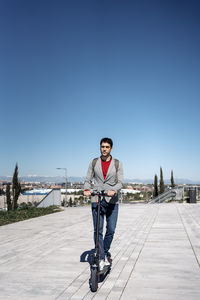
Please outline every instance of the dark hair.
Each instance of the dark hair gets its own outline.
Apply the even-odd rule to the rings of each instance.
[[[105,137],[106,138],[102,138],[100,142],[100,147],[102,143],[106,143],[110,144],[111,148],[113,147],[113,143],[112,139]]]

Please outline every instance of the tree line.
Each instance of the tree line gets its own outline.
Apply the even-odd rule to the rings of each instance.
[[[11,189],[11,184],[7,184],[6,189],[6,195],[7,209],[8,211],[12,210],[16,210],[18,206],[18,199],[21,192],[21,186],[18,177],[18,164],[16,164],[12,180],[12,187]],[[157,197],[158,195],[163,193],[165,190],[165,186],[164,182],[163,175],[162,167],[160,167],[160,181],[158,186],[158,178],[157,174],[155,174],[154,179],[154,186],[153,197]],[[175,187],[174,177],[173,174],[173,169],[171,172],[171,185],[170,185],[172,188]]]
[[[158,178],[157,174],[155,174],[154,179],[154,189],[153,196],[156,197],[160,194],[162,194],[165,190],[165,186],[164,182],[163,175],[162,167],[160,167],[160,181],[158,186]],[[174,178],[173,173],[173,169],[171,172],[171,185],[170,185],[173,189],[175,186]]]

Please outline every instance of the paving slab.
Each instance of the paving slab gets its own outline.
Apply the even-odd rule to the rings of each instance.
[[[89,289],[89,282],[90,270],[87,258],[94,246],[93,241],[93,233],[91,212],[90,207],[79,207],[67,208],[62,212],[7,225],[0,227],[0,300],[27,300],[31,299],[44,300],[84,299],[135,300],[196,300],[200,298],[200,204],[181,204],[169,203],[167,204],[120,204],[119,215],[116,233],[111,248],[113,260],[112,270],[103,282],[99,283],[99,290],[93,294]]]

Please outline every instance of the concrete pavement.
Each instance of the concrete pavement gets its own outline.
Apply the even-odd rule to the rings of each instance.
[[[90,274],[89,265],[87,261],[87,255],[93,247],[93,236],[91,212],[89,207],[80,207],[68,208],[61,212],[0,227],[0,299],[24,300],[35,299],[39,300],[90,299],[104,299],[115,300],[119,299],[144,300],[195,300],[200,299],[200,204],[178,204],[170,203],[168,204],[124,204],[120,205],[118,224],[112,247],[113,264],[111,272],[99,286],[98,292],[94,293],[90,292],[88,283]]]

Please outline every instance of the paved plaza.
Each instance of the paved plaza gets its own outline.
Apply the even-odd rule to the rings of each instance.
[[[33,299],[40,300],[88,299],[129,300],[200,300],[200,204],[180,204],[170,203],[168,204],[120,204],[119,216],[117,228],[111,251],[113,258],[113,264],[111,272],[99,286],[98,292],[92,293],[89,289],[89,279],[90,273],[88,255],[93,247],[93,238],[92,221],[90,207],[79,207],[67,208],[61,212],[0,227],[0,300],[29,300]]]

